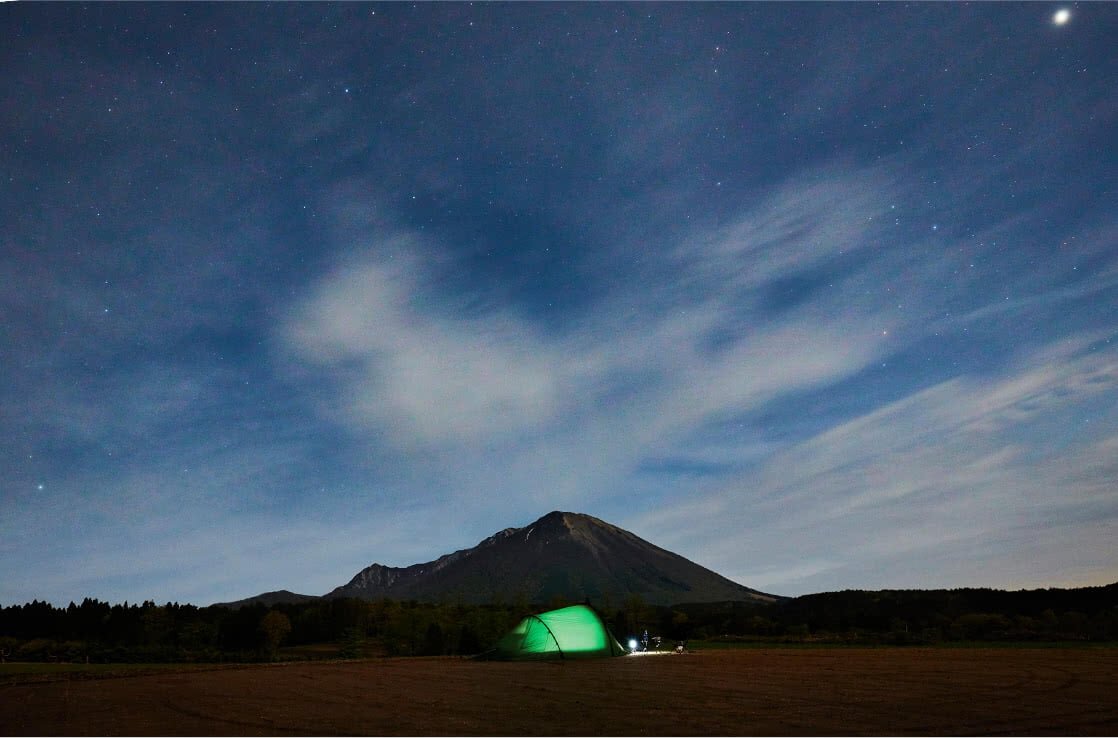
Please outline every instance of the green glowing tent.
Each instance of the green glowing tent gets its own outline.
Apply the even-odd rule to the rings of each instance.
[[[527,617],[499,641],[494,650],[485,655],[489,658],[503,660],[532,660],[570,658],[592,658],[624,655],[625,651],[611,634],[599,615],[591,608],[585,605],[576,605]]]

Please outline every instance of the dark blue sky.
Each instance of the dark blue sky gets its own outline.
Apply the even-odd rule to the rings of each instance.
[[[1118,6],[1107,4],[227,4],[0,5],[0,438],[0,602],[97,598],[207,603],[279,588],[322,594],[373,561],[400,566],[430,559],[558,508],[594,514],[750,586],[787,595],[841,588],[1082,585],[1118,581],[1118,168],[1116,154]]]

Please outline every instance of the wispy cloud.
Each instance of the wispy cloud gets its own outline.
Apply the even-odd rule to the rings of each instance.
[[[447,246],[375,218],[363,221],[338,197],[343,236],[360,245],[319,281],[292,311],[281,332],[298,370],[323,387],[322,416],[342,421],[354,437],[371,444],[386,443],[414,459],[419,452],[441,487],[486,509],[490,498],[512,501],[526,516],[544,506],[584,505],[593,498],[605,509],[640,467],[714,420],[751,411],[786,394],[816,388],[853,376],[888,351],[893,318],[870,300],[842,309],[868,260],[859,256],[879,210],[888,206],[881,173],[844,170],[815,173],[804,183],[793,182],[748,210],[731,226],[693,235],[672,248],[666,261],[636,267],[579,322],[567,324],[561,333],[547,332],[508,305],[495,305],[480,294],[436,292],[440,273],[455,268]],[[848,270],[807,301],[774,309],[769,295],[779,284],[845,256],[852,258]]]
[[[305,358],[343,372],[341,413],[356,425],[386,430],[388,439],[403,448],[450,442],[471,445],[513,432],[528,432],[553,418],[560,403],[562,385],[577,379],[577,362],[561,359],[526,322],[499,308],[475,317],[423,304],[436,297],[422,284],[426,276],[422,262],[425,255],[434,256],[413,236],[390,234],[378,244],[390,248],[389,255],[348,265],[323,279],[286,329],[286,338]]]
[[[1095,571],[1106,571],[1110,549],[1106,532],[1118,523],[1118,505],[1113,496],[1115,436],[1106,434],[1118,411],[1110,400],[1118,387],[1118,353],[1090,349],[1094,342],[1088,337],[1036,352],[1011,371],[985,379],[955,379],[933,386],[838,426],[775,455],[757,469],[711,491],[695,507],[685,504],[669,513],[638,518],[637,527],[662,540],[686,542],[691,526],[719,531],[715,544],[693,546],[702,557],[744,581],[765,580],[776,592],[797,592],[848,587],[910,586],[933,555],[942,574],[922,573],[921,586],[953,581],[977,585],[1032,585],[1048,579],[1062,580],[1087,560]],[[1061,555],[1034,559],[1026,554],[1050,536],[1076,536],[1078,541]],[[785,561],[774,577],[773,564],[752,570],[749,560]],[[985,547],[998,540],[1001,553],[992,557]],[[804,568],[804,560],[830,563]],[[675,526],[680,518],[689,521],[686,529]],[[780,543],[795,540],[794,550]]]

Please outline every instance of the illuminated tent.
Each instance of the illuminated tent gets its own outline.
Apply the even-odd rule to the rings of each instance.
[[[499,641],[493,651],[484,655],[488,658],[502,660],[529,660],[606,657],[623,655],[625,651],[611,634],[599,615],[591,608],[585,605],[575,605],[526,617]]]

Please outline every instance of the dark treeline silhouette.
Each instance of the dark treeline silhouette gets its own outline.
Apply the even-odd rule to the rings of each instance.
[[[378,655],[429,655],[476,654],[492,644],[532,608],[523,603],[513,604],[465,605],[347,599],[318,600],[296,604],[253,605],[232,609],[221,606],[199,607],[174,603],[110,604],[89,598],[61,609],[39,601],[0,609],[0,660],[90,662],[208,662],[269,660],[281,656],[299,658]],[[300,650],[299,647],[326,644],[326,648]]]
[[[525,614],[570,603],[556,599],[542,606],[520,601],[479,605],[348,599],[325,599],[290,604],[199,607],[174,603],[111,604],[90,598],[63,608],[39,601],[0,608],[0,661],[121,662],[208,662],[390,655],[469,655],[487,650]],[[808,595],[771,604],[723,603],[652,606],[633,595],[621,603],[595,603],[617,637],[626,640],[647,630],[667,641],[694,640],[919,644],[958,641],[1118,641],[1118,584],[1102,587],[1009,592],[989,589],[850,591]]]
[[[806,595],[763,607],[741,603],[723,603],[719,605],[680,605],[675,607],[692,638],[710,639],[744,637],[872,643],[934,643],[952,641],[1118,641],[1118,584],[1096,587],[1007,591],[989,589],[846,591]]]

